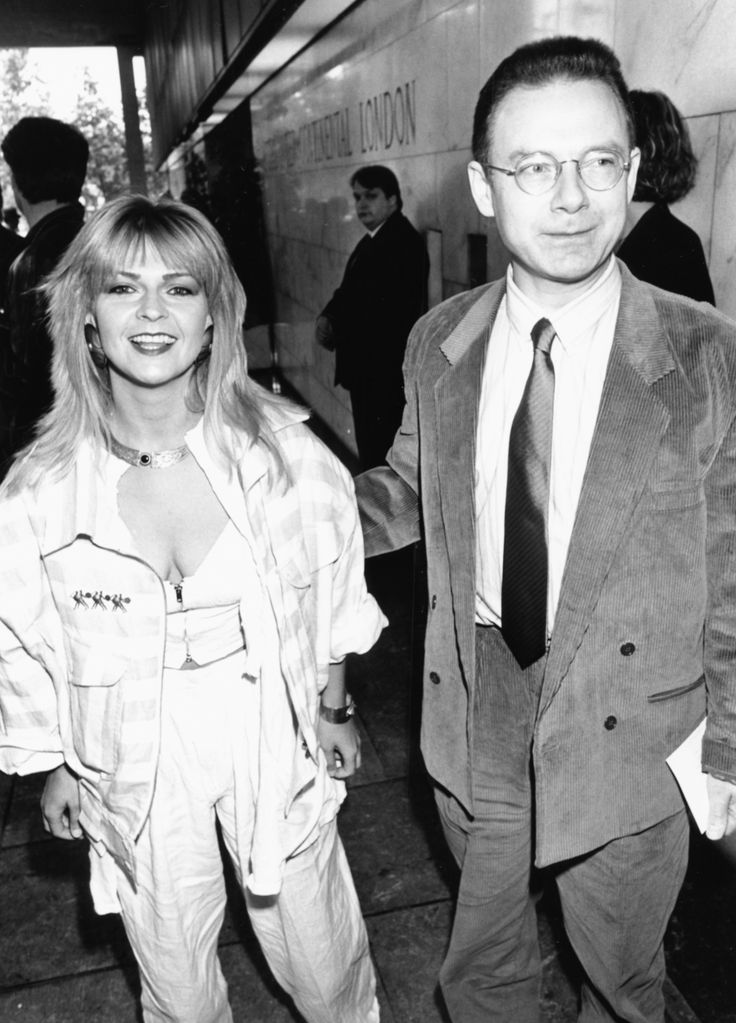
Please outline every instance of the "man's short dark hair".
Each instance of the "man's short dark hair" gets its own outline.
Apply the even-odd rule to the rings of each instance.
[[[3,155],[13,174],[17,188],[30,204],[52,200],[69,204],[78,200],[85,179],[89,149],[86,139],[75,127],[50,117],[23,117],[12,127],[2,142]]]
[[[379,165],[370,165],[360,168],[353,174],[349,182],[352,188],[356,183],[367,189],[379,189],[383,192],[387,199],[393,196],[397,197],[397,209],[401,210],[403,202],[397,177],[389,168]]]
[[[556,36],[530,43],[519,48],[501,62],[480,91],[474,115],[472,142],[473,159],[481,163],[487,163],[491,141],[493,117],[502,99],[515,87],[540,87],[558,80],[578,81],[595,80],[607,85],[620,103],[625,117],[631,146],[635,145],[635,135],[627,88],[618,59],[610,48],[597,39],[584,39],[573,36]]]
[[[630,96],[636,134],[636,143],[641,151],[641,159],[634,196],[634,201],[674,202],[682,198],[690,192],[695,182],[697,167],[697,160],[693,152],[687,127],[675,105],[663,92],[632,90]]]

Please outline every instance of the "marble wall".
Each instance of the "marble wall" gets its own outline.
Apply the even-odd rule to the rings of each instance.
[[[313,344],[313,320],[339,282],[347,257],[363,232],[353,213],[348,179],[355,168],[368,162],[390,165],[401,181],[405,213],[426,237],[432,260],[430,296],[434,303],[469,286],[469,234],[487,238],[487,277],[500,274],[506,261],[492,222],[483,220],[474,208],[466,183],[472,113],[478,90],[500,59],[521,43],[555,33],[596,36],[616,49],[630,87],[662,89],[686,115],[700,163],[696,188],[674,211],[699,232],[708,256],[719,308],[736,318],[736,229],[731,211],[736,209],[736,63],[731,59],[736,43],[736,0],[544,0],[365,0],[293,61],[251,99],[255,149],[263,171],[267,231],[277,295],[276,349],[281,372],[348,447],[354,449],[349,395],[333,385],[334,357]]]

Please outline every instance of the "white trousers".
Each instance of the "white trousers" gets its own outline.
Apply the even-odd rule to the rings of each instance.
[[[151,812],[137,844],[137,890],[115,866],[117,894],[126,931],[140,968],[143,1016],[146,1023],[232,1023],[226,985],[217,957],[217,942],[224,916],[226,896],[215,822],[219,819],[222,835],[242,886],[242,853],[253,827],[253,804],[250,779],[258,710],[252,685],[226,663],[189,672],[165,672],[161,752]],[[367,936],[349,867],[333,820],[323,828],[316,842],[287,862],[280,894],[256,897],[244,889],[249,917],[270,968],[308,1023],[378,1023],[379,1013]]]

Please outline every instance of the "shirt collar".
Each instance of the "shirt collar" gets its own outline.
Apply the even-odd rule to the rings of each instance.
[[[376,228],[372,231],[368,231],[368,233],[371,238],[375,238],[378,233],[388,222],[392,217],[395,217],[398,211],[394,211]]]
[[[568,354],[580,345],[588,342],[590,335],[606,311],[619,302],[621,291],[621,273],[613,254],[604,272],[592,285],[565,305],[551,312],[531,300],[519,289],[513,278],[513,269],[510,264],[507,270],[506,287],[507,314],[513,333],[526,341],[535,323],[543,316],[551,321],[557,334],[557,341]]]

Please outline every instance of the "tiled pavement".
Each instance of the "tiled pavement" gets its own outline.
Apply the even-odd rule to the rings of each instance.
[[[435,980],[450,926],[454,873],[443,845],[416,751],[417,701],[410,667],[412,651],[408,560],[400,556],[379,566],[376,588],[393,622],[372,653],[350,664],[352,689],[360,708],[366,762],[341,814],[341,829],[367,921],[379,978],[384,1023],[446,1023]],[[84,844],[49,840],[40,827],[38,778],[11,779],[0,774],[0,1022],[5,1023],[133,1023],[139,1019],[136,1003],[136,972],[120,922],[115,916],[95,917],[86,885],[87,868]],[[670,1023],[736,1023],[736,971],[734,967],[736,876],[730,863],[700,842],[696,845],[693,865],[668,938],[670,974],[699,1015],[695,1015],[673,984],[667,985]],[[294,1023],[296,1018],[269,978],[252,939],[239,894],[233,890],[221,941],[221,956],[237,1023]],[[558,917],[545,896],[539,910],[545,964],[544,1023],[568,1023],[576,1018],[575,963],[561,936]]]

